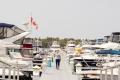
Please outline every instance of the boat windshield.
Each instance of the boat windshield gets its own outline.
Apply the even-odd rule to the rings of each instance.
[[[0,39],[8,38],[19,34],[23,32],[24,32],[24,31],[16,26],[11,24],[1,23],[0,24]]]

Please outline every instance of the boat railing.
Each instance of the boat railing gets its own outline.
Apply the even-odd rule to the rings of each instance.
[[[0,61],[0,64],[1,66],[0,66],[0,69],[1,69],[1,74],[0,75],[1,77],[0,77],[0,80],[19,80],[19,76],[20,74],[19,73],[20,73],[20,68],[18,66],[16,62],[16,66],[14,66],[4,62],[4,61]],[[6,70],[8,71],[8,73],[6,73]],[[12,77],[12,79],[11,78]],[[13,71],[13,72],[12,71]],[[7,74],[7,75],[6,75]],[[7,76],[7,77],[6,76]]]
[[[120,64],[117,64],[117,65],[110,67],[100,69],[100,80],[120,80]],[[117,72],[114,72],[115,68]]]
[[[90,67],[83,67],[80,69],[85,70],[100,70],[102,68],[100,67],[92,67],[88,66]]]

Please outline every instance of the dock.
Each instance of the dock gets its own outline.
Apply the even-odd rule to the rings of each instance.
[[[74,80],[78,80],[76,75],[73,75],[72,72],[71,68],[68,64],[65,57],[65,55],[63,52],[61,62],[60,68],[58,71],[55,67],[55,60],[52,64],[52,66],[47,68],[45,72],[43,72],[42,76],[37,78],[34,78],[34,80]],[[39,78],[40,79],[38,79],[38,78]]]

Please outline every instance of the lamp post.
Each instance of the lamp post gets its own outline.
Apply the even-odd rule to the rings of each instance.
[[[75,65],[76,67],[76,75],[78,76],[78,80],[82,80],[82,78],[80,74],[81,72],[82,66],[79,62]]]

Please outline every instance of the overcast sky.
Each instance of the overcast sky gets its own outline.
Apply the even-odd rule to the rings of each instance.
[[[29,19],[31,12],[33,17],[39,25],[39,30],[37,31],[34,30],[32,34],[32,35],[37,36],[45,37],[49,36],[56,37],[62,37],[85,38],[91,38],[89,39],[97,38],[101,38],[106,35],[110,35],[113,32],[120,31],[120,0],[0,0],[0,22],[12,23],[13,24],[19,25],[23,24],[28,21],[29,21]]]

